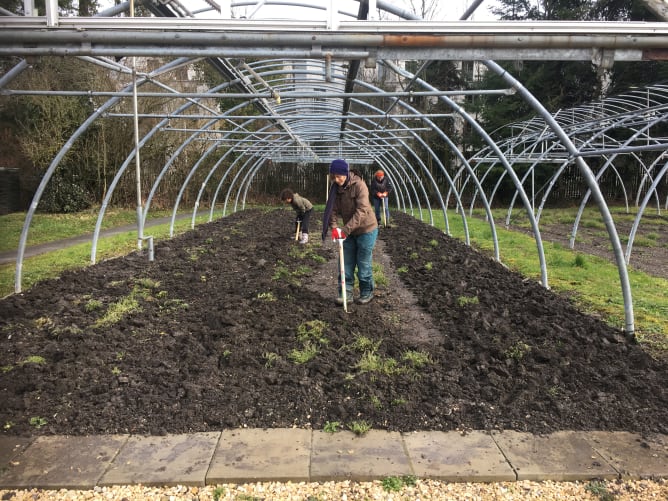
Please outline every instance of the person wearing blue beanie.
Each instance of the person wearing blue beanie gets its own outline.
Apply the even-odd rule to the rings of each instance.
[[[343,175],[347,176],[349,173],[349,166],[345,160],[337,159],[331,162],[329,170],[330,174],[335,175]]]
[[[323,221],[323,241],[326,237],[327,231],[331,229],[333,240],[343,240],[343,251],[346,291],[346,299],[352,301],[355,270],[359,284],[359,304],[366,304],[373,299],[375,286],[372,271],[372,256],[378,234],[378,226],[374,212],[370,202],[368,188],[364,180],[354,171],[350,169],[348,164],[343,158],[331,161],[329,171],[332,182]],[[338,290],[337,304],[343,304],[343,291]],[[343,221],[343,226],[339,228],[339,220]],[[341,281],[339,276],[339,290]]]

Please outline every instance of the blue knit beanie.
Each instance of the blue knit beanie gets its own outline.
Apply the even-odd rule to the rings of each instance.
[[[347,176],[349,173],[349,167],[346,161],[340,159],[336,159],[331,162],[329,169],[330,174],[337,175],[343,175]]]

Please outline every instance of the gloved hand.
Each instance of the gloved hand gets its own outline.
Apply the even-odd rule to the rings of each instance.
[[[342,240],[346,238],[346,236],[342,229],[341,229],[337,227],[332,229],[332,240]]]

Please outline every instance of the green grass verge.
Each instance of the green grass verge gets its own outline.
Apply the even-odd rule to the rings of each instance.
[[[28,234],[27,246],[36,245],[91,233],[93,233],[97,219],[99,207],[82,212],[67,214],[48,214],[38,213],[34,214]],[[21,212],[0,216],[0,225],[3,229],[3,237],[0,241],[0,252],[17,249],[26,213]],[[116,228],[120,226],[136,223],[136,210],[112,208],[106,211],[102,224],[102,229]],[[171,211],[162,210],[149,213],[149,220],[171,215]]]
[[[86,242],[55,251],[24,259],[21,285],[22,290],[26,291],[36,283],[43,280],[57,277],[65,270],[81,268],[90,265],[91,243]],[[97,252],[97,261],[125,255],[137,249],[136,239],[137,231],[130,231],[107,237],[99,238]],[[0,298],[14,292],[16,267],[14,262],[0,266]],[[169,239],[169,223],[149,227],[145,229],[145,236],[154,236],[154,242]],[[187,218],[175,221],[174,234],[179,234],[189,230],[191,219]],[[42,238],[43,242],[54,241],[40,235],[43,230],[42,226],[34,229],[36,238]],[[196,225],[208,221],[208,215],[196,217]],[[77,236],[70,231],[65,231],[68,237]],[[127,219],[123,218],[121,225],[130,224]],[[129,215],[135,216],[134,211],[127,211]],[[4,222],[5,216],[1,216],[0,222]],[[19,226],[24,224],[21,218]],[[86,227],[86,232],[90,232],[90,228]]]

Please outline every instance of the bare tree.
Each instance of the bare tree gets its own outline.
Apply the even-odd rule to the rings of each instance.
[[[410,10],[415,14],[419,16],[423,19],[430,20],[435,19],[439,16],[440,12],[441,2],[438,0],[407,0]]]

